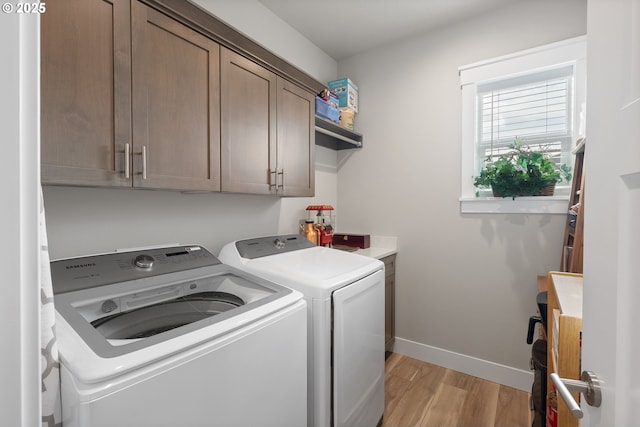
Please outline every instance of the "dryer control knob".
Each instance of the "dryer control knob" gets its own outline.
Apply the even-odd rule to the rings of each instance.
[[[139,255],[135,257],[134,263],[137,267],[145,269],[149,269],[152,267],[155,260],[152,256],[142,254],[144,255]]]
[[[276,238],[274,242],[276,248],[278,249],[282,249],[284,248],[286,244],[285,241],[279,238]]]
[[[104,301],[101,307],[101,310],[105,313],[109,313],[116,309],[117,307],[117,303],[110,299],[105,301]]]

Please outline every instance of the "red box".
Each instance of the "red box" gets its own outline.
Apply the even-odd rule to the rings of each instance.
[[[370,248],[370,235],[346,234],[334,234],[333,239],[333,244],[336,245],[352,247],[363,249]]]

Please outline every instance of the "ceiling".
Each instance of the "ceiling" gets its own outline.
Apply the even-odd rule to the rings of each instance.
[[[335,60],[339,60],[370,49],[412,36],[480,14],[523,0],[259,0],[263,5],[306,37]]]

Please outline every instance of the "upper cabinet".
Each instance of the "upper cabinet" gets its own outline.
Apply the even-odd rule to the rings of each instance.
[[[221,144],[222,148],[221,179],[221,191],[260,194],[276,194],[284,196],[312,196],[314,192],[314,132],[312,126],[315,106],[312,94],[285,80],[248,59],[223,47],[221,53]]]
[[[277,85],[277,158],[276,165],[277,179],[276,184],[278,193],[284,196],[314,196],[315,180],[314,156],[315,134],[313,122],[315,113],[315,95],[308,92],[278,76]]]
[[[179,23],[138,2],[93,0],[66,0],[57,4],[42,16],[42,183],[99,186],[120,186],[185,190],[219,190],[219,45]]]
[[[42,184],[98,186],[121,186],[192,191],[221,191],[289,196],[311,196],[314,192],[314,81],[290,65],[265,52],[189,2],[110,0],[66,0],[49,9],[41,18],[42,61]],[[254,51],[265,56],[264,61],[252,56]]]
[[[260,194],[270,194],[270,171],[275,170],[276,140],[276,75],[242,56],[223,47],[221,54],[221,75],[223,84],[221,91],[221,121],[222,125],[221,140],[222,152],[221,175],[221,191]]]
[[[125,145],[131,143],[131,81],[130,6],[128,0],[65,0],[48,9],[41,17],[41,150],[43,183],[69,184],[105,186],[131,186],[131,179],[125,179],[125,169],[130,166],[125,158]]]
[[[220,109],[219,72],[220,48],[218,44],[172,19],[139,2],[132,2],[132,121],[133,125],[132,152],[132,168],[133,186],[140,187],[185,190],[201,190],[218,191],[220,187]]]

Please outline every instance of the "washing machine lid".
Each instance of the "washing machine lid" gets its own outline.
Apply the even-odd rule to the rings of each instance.
[[[88,384],[103,381],[198,346],[206,342],[220,339],[300,301],[302,294],[267,280],[223,264],[202,247],[190,246],[191,250],[171,248],[99,255],[72,259],[52,261],[51,265],[59,351],[62,361],[78,380]],[[149,261],[149,257],[156,260],[150,265],[141,261]]]
[[[370,257],[326,247],[315,246],[299,235],[285,235],[283,236],[272,236],[233,242],[225,246],[218,257],[222,262],[299,291],[308,297],[323,299],[330,298],[332,292],[384,268],[384,264],[380,261]]]

